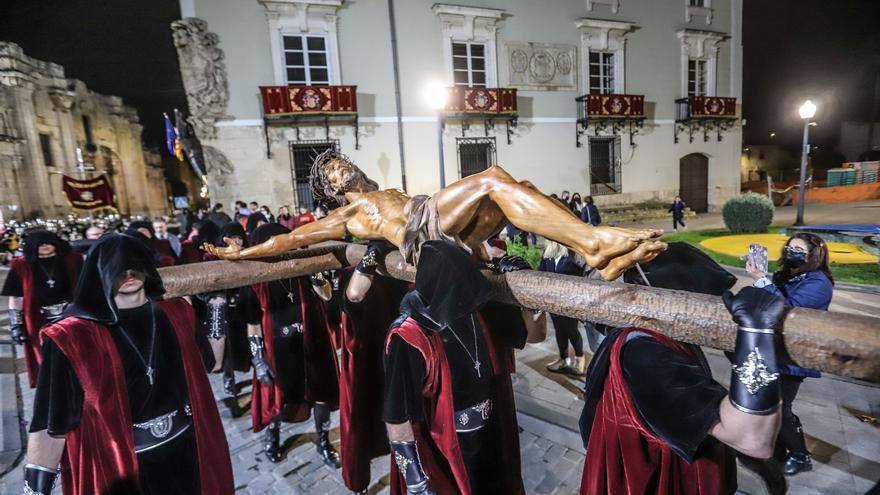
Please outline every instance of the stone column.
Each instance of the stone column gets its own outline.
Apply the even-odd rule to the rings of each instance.
[[[62,163],[60,168],[68,175],[76,177],[77,170],[76,153],[76,139],[74,133],[74,127],[73,116],[71,112],[75,99],[73,92],[58,88],[50,90],[50,97],[53,103],[57,117],[58,127],[60,130],[60,138],[62,153],[61,159]]]
[[[49,200],[51,196],[51,190],[40,146],[39,134],[36,127],[36,117],[33,96],[37,86],[31,81],[21,78],[11,90],[13,107],[16,125],[24,141],[20,144],[19,148],[23,157],[19,175],[19,192],[21,200],[20,206],[23,216],[29,216],[32,212],[41,215],[50,214],[54,211],[54,207]]]

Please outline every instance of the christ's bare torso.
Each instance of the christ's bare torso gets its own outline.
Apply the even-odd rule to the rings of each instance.
[[[460,180],[437,192],[432,199],[442,233],[459,239],[474,251],[479,252],[482,243],[509,223],[525,231],[532,232],[565,245],[585,258],[588,264],[600,270],[605,279],[614,279],[636,263],[651,261],[666,245],[657,239],[663,230],[643,229],[637,230],[609,227],[593,227],[581,221],[567,207],[543,194],[530,183],[517,181],[496,165],[485,171]],[[347,204],[318,221],[307,224],[286,235],[274,237],[265,243],[240,251],[233,246],[226,248],[207,246],[208,251],[223,259],[248,259],[272,256],[307,245],[341,238],[348,234],[367,240],[386,239],[402,249],[410,212],[407,208],[411,198],[400,190],[389,189],[379,191],[346,193]]]

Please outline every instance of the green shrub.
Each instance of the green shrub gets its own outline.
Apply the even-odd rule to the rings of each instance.
[[[732,198],[724,204],[722,212],[725,225],[732,233],[764,233],[773,220],[774,210],[774,205],[767,196],[751,192]]]
[[[537,269],[542,259],[542,250],[537,247],[524,245],[518,242],[508,241],[507,244],[507,251],[509,255],[519,256],[525,259],[533,269]]]

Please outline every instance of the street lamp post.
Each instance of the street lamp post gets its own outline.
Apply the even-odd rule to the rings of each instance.
[[[426,96],[429,107],[436,112],[437,118],[437,128],[439,159],[439,169],[440,189],[446,188],[445,171],[444,149],[443,136],[443,114],[446,104],[448,93],[446,87],[438,83],[433,83],[428,86],[426,90]]]
[[[815,115],[817,108],[813,101],[808,100],[803,103],[799,109],[799,115],[804,120],[803,143],[800,172],[799,192],[796,218],[795,225],[800,226],[804,225],[804,211],[806,180],[806,169],[809,150],[809,146],[808,142],[809,136],[809,128],[812,123],[811,120]]]

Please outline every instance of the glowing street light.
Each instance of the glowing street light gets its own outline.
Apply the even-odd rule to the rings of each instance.
[[[431,109],[435,111],[444,110],[448,96],[447,88],[438,82],[431,82],[426,88],[425,93],[426,101]]]
[[[800,226],[804,224],[803,216],[804,216],[805,193],[806,173],[806,168],[808,156],[810,150],[808,142],[809,132],[810,126],[816,124],[810,120],[816,115],[817,107],[811,100],[806,100],[800,107],[798,111],[800,116],[804,121],[803,144],[800,173],[799,193],[795,225]]]
[[[446,187],[445,174],[445,168],[443,138],[443,114],[446,104],[448,96],[448,89],[439,82],[432,82],[426,87],[425,92],[426,101],[428,105],[437,115],[437,129],[439,157],[439,176],[441,189]]]
[[[799,114],[802,119],[811,119],[815,116],[817,109],[816,105],[810,100],[807,100],[800,106],[799,110]]]

